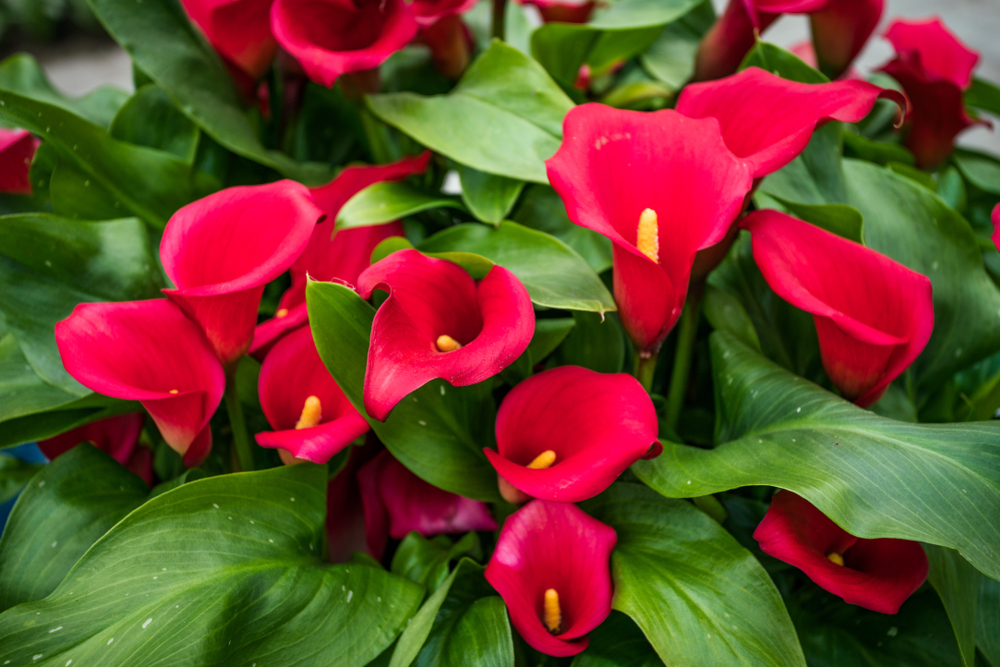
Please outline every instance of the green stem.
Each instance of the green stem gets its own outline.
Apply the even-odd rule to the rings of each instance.
[[[667,411],[665,421],[670,428],[675,430],[682,410],[687,389],[699,318],[701,299],[704,290],[692,285],[679,323],[676,350],[667,399]]]
[[[495,39],[505,40],[505,15],[507,0],[493,0],[492,35]]]
[[[241,470],[245,472],[254,471],[252,448],[241,404],[238,396],[234,373],[228,376],[224,395],[224,399],[232,430],[238,459]]]
[[[637,350],[635,356],[635,364],[634,375],[641,385],[648,393],[652,393],[652,386],[658,357],[658,353],[645,353]]]

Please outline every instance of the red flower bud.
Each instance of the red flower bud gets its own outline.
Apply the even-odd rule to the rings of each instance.
[[[32,189],[29,177],[29,170],[36,150],[40,142],[35,136],[25,130],[12,130],[0,128],[0,192],[15,194],[32,194]]]
[[[89,443],[101,449],[142,479],[149,485],[153,484],[152,452],[147,448],[137,446],[146,416],[141,412],[134,412],[98,420],[53,437],[36,442],[39,449],[49,460],[55,459],[81,443]]]

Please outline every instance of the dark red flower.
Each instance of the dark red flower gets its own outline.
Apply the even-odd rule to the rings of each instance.
[[[929,168],[936,166],[951,153],[955,137],[966,128],[986,121],[976,121],[969,117],[964,105],[963,92],[970,84],[972,74],[980,55],[966,46],[937,18],[911,22],[896,20],[884,35],[894,45],[897,57],[881,69],[898,81],[903,88],[909,101],[906,118],[908,128],[904,142],[914,155],[918,166]]]
[[[656,412],[650,397],[635,378],[624,374],[603,374],[575,366],[564,366],[544,371],[522,382],[507,394],[497,414],[496,429],[498,451],[486,448],[485,453],[500,476],[502,492],[505,482],[529,497],[561,502],[580,502],[605,490],[628,466],[647,455],[652,444],[657,443],[658,424]],[[510,502],[528,499],[508,491],[504,495]]]
[[[1000,251],[1000,204],[997,204],[992,211],[991,215],[991,219],[994,229],[991,238]]]
[[[96,421],[47,439],[38,441],[38,449],[51,461],[81,443],[88,443],[97,447],[111,456],[151,486],[153,482],[152,455],[149,449],[137,445],[146,416],[141,412],[133,412]]]
[[[475,6],[477,0],[413,0],[409,6],[417,22],[423,27],[430,26],[445,17],[463,13]]]
[[[14,194],[32,194],[32,189],[29,178],[29,171],[34,154],[40,142],[36,137],[26,130],[13,130],[0,128],[0,192]]]
[[[861,539],[846,532],[806,500],[788,491],[780,491],[773,496],[769,510],[753,535],[764,552],[803,571],[808,577],[825,590],[842,598],[848,603],[886,614],[896,614],[902,603],[925,582],[928,572],[928,559],[918,542],[895,539]]]
[[[830,120],[857,122],[867,115],[880,97],[888,97],[905,107],[904,98],[895,91],[883,89],[863,81],[840,81],[821,84],[806,84],[788,80],[755,67],[750,67],[734,75],[715,81],[688,85],[682,92],[676,107],[677,111],[692,118],[714,117],[719,121],[725,143],[734,154],[748,162],[755,178],[762,178],[788,164],[806,147],[816,127]]]
[[[252,340],[260,300],[265,284],[284,272],[303,253],[323,212],[316,207],[307,187],[292,181],[285,180],[265,185],[228,188],[181,208],[170,218],[161,240],[160,253],[164,269],[177,288],[162,291],[200,326],[223,364],[229,366],[247,351]]]
[[[357,165],[347,167],[328,184],[310,190],[315,203],[327,217],[327,222],[316,226],[306,248],[290,267],[292,286],[282,295],[275,317],[256,327],[249,353],[261,360],[272,345],[284,335],[302,326],[308,321],[305,298],[307,275],[318,281],[339,281],[354,286],[361,272],[369,266],[372,251],[385,238],[403,235],[403,226],[398,222],[366,227],[336,230],[333,223],[344,204],[357,193],[374,183],[400,180],[425,171],[432,154],[427,150],[418,156],[411,156],[386,165]]]
[[[298,60],[309,78],[322,85],[331,87],[340,75],[376,68],[391,55],[408,44],[417,34],[418,24],[405,0],[275,0],[271,12],[271,26],[278,43]]]
[[[316,349],[310,328],[306,326],[287,336],[275,345],[262,364],[258,385],[262,409],[274,431],[259,433],[255,436],[259,446],[283,449],[296,458],[323,464],[369,430],[368,422],[359,414],[327,371]]]
[[[200,329],[173,304],[165,299],[135,302],[79,304],[69,317],[55,325],[55,336],[63,363],[70,375],[95,392],[122,399],[140,401],[153,419],[166,443],[183,456],[185,466],[192,467],[204,460],[211,447],[211,431],[208,424],[223,395],[225,384],[224,371]]]
[[[697,251],[720,242],[741,210],[753,180],[748,166],[726,147],[716,119],[692,120],[670,109],[651,113],[620,110],[598,104],[587,104],[573,108],[564,119],[564,137],[559,151],[546,163],[549,180],[564,202],[571,221],[608,237],[613,242],[614,290],[619,314],[625,329],[643,354],[656,352],[679,317],[686,298],[692,265]]]
[[[412,531],[428,536],[440,534],[483,530],[496,531],[497,525],[485,503],[460,496],[440,489],[419,478],[394,458],[386,449],[359,470],[358,478],[364,509],[368,548],[373,557],[381,560],[388,538],[401,539]]]
[[[864,408],[880,399],[891,382],[911,364],[924,348],[932,332],[934,319],[931,282],[928,278],[871,249],[774,210],[761,210],[750,213],[740,225],[751,232],[754,258],[769,285],[780,296],[793,305],[813,314],[825,370],[844,397]]]
[[[832,79],[838,78],[848,70],[851,64],[863,48],[874,31],[881,17],[884,6],[884,0],[829,0],[822,10],[811,13],[810,18],[813,43],[818,68]]]
[[[485,277],[477,283],[462,267],[447,260],[428,257],[415,250],[407,249],[395,253],[368,268],[358,277],[358,293],[366,300],[376,288],[387,291],[389,296],[376,313],[373,324],[364,385],[364,404],[369,415],[382,422],[403,397],[435,378],[445,379],[455,387],[479,383],[497,374],[515,360],[527,347],[534,333],[534,313],[527,290],[513,274],[499,266],[493,266]]]
[[[584,636],[603,622],[610,615],[613,589],[609,565],[610,556],[618,538],[614,529],[587,515],[575,505],[534,500],[507,519],[499,536],[495,550],[485,570],[485,577],[504,599],[514,626],[527,643],[537,650],[552,656],[571,656],[585,650],[589,640]]]
[[[539,11],[544,22],[585,23],[589,20],[598,3],[594,0],[519,0],[524,4],[534,5]]]
[[[202,31],[211,44],[227,63],[234,65],[253,79],[257,79],[265,73],[273,60],[277,45],[270,28],[270,12],[272,0],[181,0],[184,8],[192,20]]]
[[[380,451],[381,444],[373,442],[360,446],[352,447],[345,467],[327,483],[327,504],[326,527],[329,549],[329,561],[334,563],[347,562],[355,552],[369,553],[366,532],[366,525],[364,509],[357,472]]]

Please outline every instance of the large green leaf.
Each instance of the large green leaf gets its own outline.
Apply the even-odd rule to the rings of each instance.
[[[611,615],[596,629],[588,634],[589,644],[588,648],[573,660],[571,667],[663,667],[664,663],[636,624],[628,616],[617,611],[612,611]]]
[[[383,651],[401,631],[424,595],[417,585],[373,567],[358,564],[328,565],[321,562],[327,476],[322,466],[302,465],[198,480],[153,498],[121,521],[85,554],[54,592],[43,600],[22,604],[0,615],[0,643],[6,654],[33,665],[99,664],[103,666],[164,665],[292,665],[315,664],[362,667]]]
[[[817,70],[809,66],[793,53],[772,44],[761,41],[758,36],[757,42],[754,47],[745,57],[739,69],[744,69],[748,67],[757,67],[789,80],[813,84],[830,82],[828,78]]]
[[[569,219],[564,205],[558,194],[550,186],[530,185],[512,219],[522,225],[547,233],[560,239],[575,250],[600,274],[612,266],[612,247],[609,239],[591,230],[572,223]]]
[[[932,545],[924,545],[929,561],[929,572],[928,579],[940,596],[954,631],[963,663],[967,667],[973,667],[976,647],[976,624],[980,574],[954,550]]]
[[[337,215],[337,229],[344,229],[369,226],[391,222],[431,208],[448,207],[464,210],[461,202],[454,198],[443,195],[430,195],[405,182],[395,181],[387,181],[373,184],[363,189],[349,199],[341,208]]]
[[[611,560],[615,587],[614,608],[629,615],[639,626],[665,663],[677,667],[767,665],[786,667],[806,665],[790,619],[774,584],[756,559],[716,522],[684,501],[666,499],[642,485],[622,483],[583,505],[587,512],[616,529],[618,541]]]
[[[445,229],[419,244],[419,249],[430,253],[465,252],[478,254],[511,271],[524,284],[534,303],[547,307],[598,312],[604,313],[616,309],[614,300],[599,277],[573,249],[556,238],[506,220],[496,228],[474,223],[462,224]]]
[[[221,60],[190,23],[180,4],[174,0],[143,0],[141,11],[137,11],[135,0],[86,0],[95,14],[110,34],[130,55],[137,66],[163,89],[174,101],[179,109],[219,144],[236,154],[277,170],[287,176],[311,184],[328,182],[333,175],[329,166],[315,163],[298,163],[283,153],[265,148],[249,121],[243,105]]]
[[[477,219],[490,224],[497,225],[506,218],[524,187],[524,181],[512,179],[483,172],[459,164],[457,169],[462,187],[462,199],[470,211]]]
[[[603,30],[590,25],[553,22],[545,24],[533,32],[531,38],[531,53],[557,82],[568,88],[572,87],[582,66],[590,67],[592,75],[598,76],[606,73],[614,67],[644,52],[655,42],[662,32],[663,23],[634,29]],[[685,0],[679,4],[687,11],[698,3]]]
[[[18,494],[26,482],[42,468],[42,464],[31,463],[20,458],[0,453],[0,504],[5,503]],[[0,600],[2,600],[4,588],[0,587]],[[0,580],[3,576],[3,572],[0,572]]]
[[[162,150],[173,154],[190,164],[195,158],[199,132],[196,126],[174,106],[168,95],[156,84],[146,84],[138,89],[122,107],[116,115],[109,129],[110,133],[114,138],[134,144]]]
[[[993,667],[1000,664],[1000,582],[981,575],[977,612],[977,646]]]
[[[130,144],[114,139],[102,128],[54,104],[39,101],[8,91],[0,90],[0,119],[33,132],[41,137],[59,153],[60,161],[66,161],[78,170],[88,175],[96,187],[102,188],[124,207],[120,215],[132,213],[159,227],[164,227],[168,219],[177,209],[217,188],[215,179],[200,171],[193,171],[187,163],[171,154],[158,150]]]
[[[0,309],[30,365],[43,380],[80,397],[88,392],[65,372],[55,343],[54,324],[69,315],[78,303],[92,301],[119,301],[156,297],[162,283],[145,226],[137,218],[97,222],[72,221],[45,214],[26,214],[0,218],[0,283],[5,286],[0,292]]]
[[[454,543],[445,535],[437,535],[431,538],[425,538],[414,530],[401,541],[392,560],[391,569],[393,573],[407,578],[426,587],[431,591],[436,591],[448,577],[451,561],[469,553],[473,558],[481,558],[481,547],[477,533],[471,531]]]
[[[144,502],[149,494],[149,486],[107,454],[93,446],[81,445],[60,456],[36,475],[17,501],[0,541],[0,610],[5,610],[18,604],[41,599],[50,594],[84,553],[116,523]]]
[[[417,475],[434,485],[463,496],[490,501],[497,499],[496,473],[482,452],[482,448],[491,444],[494,406],[487,382],[467,387],[453,387],[443,380],[435,380],[412,393],[397,404],[384,423],[368,417],[372,429],[396,458]],[[328,369],[354,406],[364,415],[363,392],[367,356],[375,310],[349,288],[338,284],[312,282],[306,289],[310,320],[316,345]]]
[[[804,497],[851,534],[866,538],[890,537],[916,540],[956,549],[978,569],[991,576],[1000,576],[1000,525],[992,517],[1000,516],[1000,424],[991,421],[938,425],[897,422],[859,408],[772,363],[728,333],[716,331],[711,340],[718,418],[716,441],[721,444],[711,450],[668,443],[659,459],[635,464],[632,469],[646,483],[669,497],[695,497],[748,485],[780,486]]]
[[[460,163],[484,172],[519,180],[547,183],[544,161],[553,155],[560,145],[563,117],[574,105],[539,64],[516,49],[501,42],[495,42],[472,64],[451,94],[428,97],[405,92],[370,96],[366,98],[369,108],[386,123],[396,127],[422,144]]]

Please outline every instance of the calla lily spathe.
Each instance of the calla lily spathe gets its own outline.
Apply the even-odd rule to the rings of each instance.
[[[49,460],[53,460],[78,445],[88,443],[101,449],[142,479],[150,486],[153,482],[152,453],[149,448],[137,446],[146,416],[141,412],[133,412],[106,418],[89,423],[56,436],[37,442],[38,448]]]
[[[184,8],[193,22],[200,28],[209,42],[228,64],[236,67],[253,79],[260,78],[268,69],[278,47],[270,28],[270,12],[272,0],[181,0]]]
[[[30,166],[37,148],[40,142],[36,137],[26,130],[15,130],[0,128],[0,192],[14,194],[32,194],[32,189],[29,177]]]

